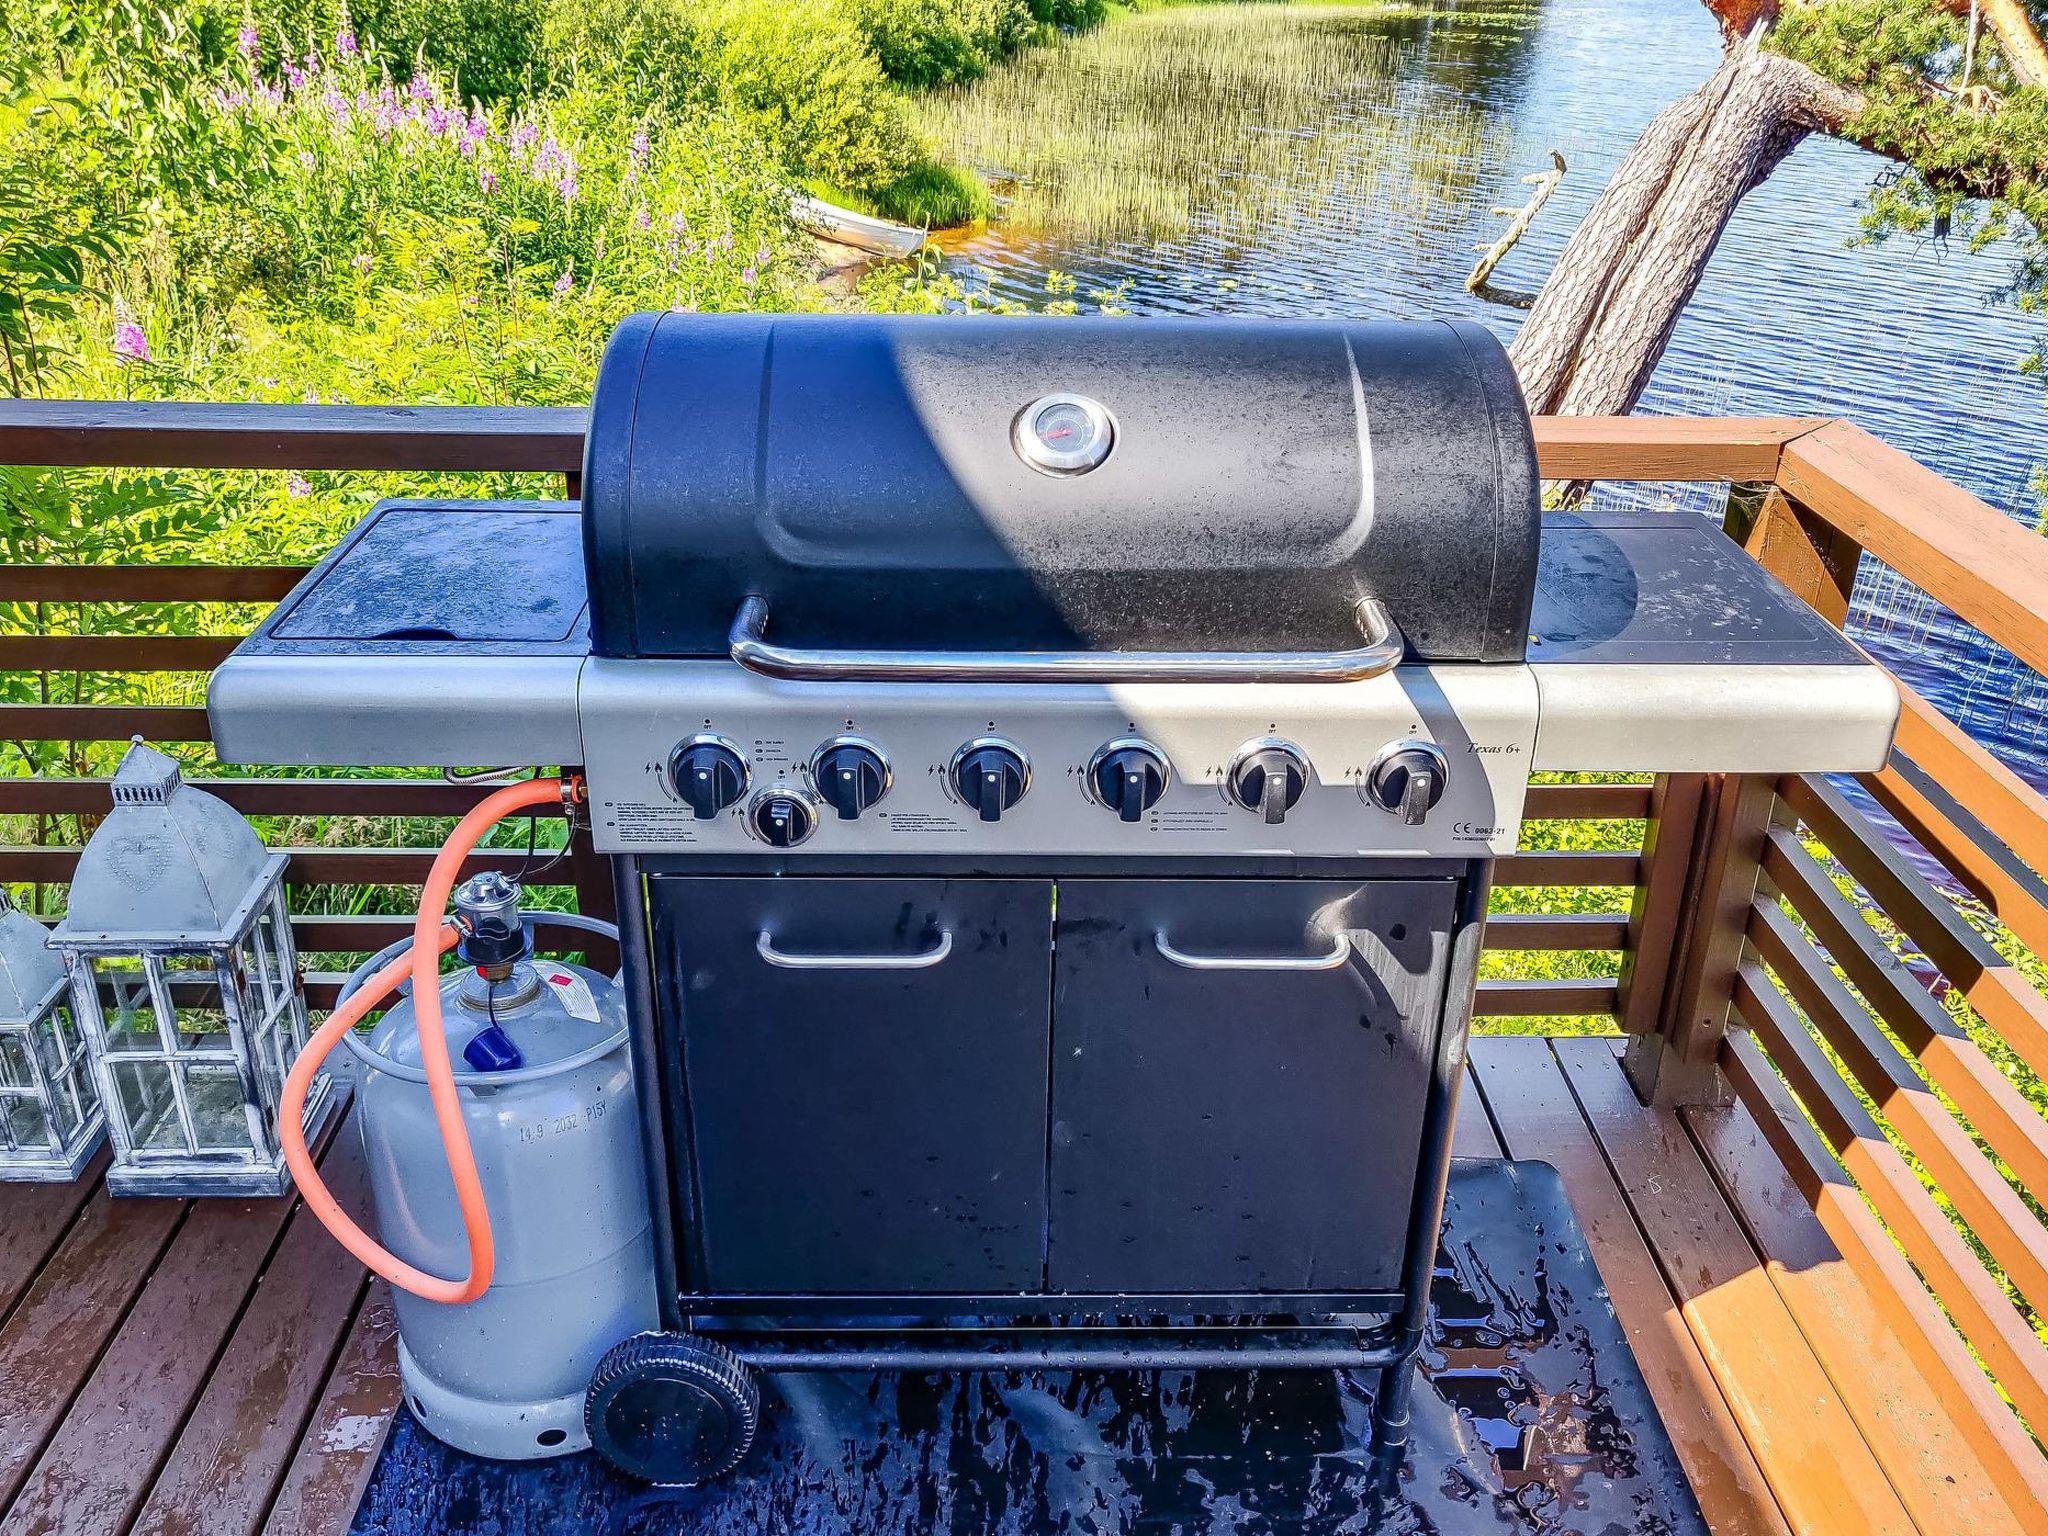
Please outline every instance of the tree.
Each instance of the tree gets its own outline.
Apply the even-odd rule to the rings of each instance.
[[[1726,45],[1721,65],[1699,89],[1666,108],[1643,131],[1561,255],[1510,351],[1532,410],[1566,414],[1625,414],[1637,401],[1738,202],[1812,132],[1828,133],[1897,162],[1874,189],[1866,223],[1871,233],[1963,231],[1974,249],[2016,233],[2024,253],[2012,286],[2021,303],[2037,305],[2048,288],[2048,57],[2030,0],[1704,0],[1721,25]]]

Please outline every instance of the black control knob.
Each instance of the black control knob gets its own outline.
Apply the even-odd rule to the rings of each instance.
[[[822,747],[812,761],[812,778],[818,793],[842,820],[855,820],[886,794],[890,784],[890,769],[878,750],[862,742],[841,739]]]
[[[693,810],[698,819],[710,819],[737,802],[745,791],[748,779],[747,765],[735,748],[717,739],[696,738],[678,744],[668,762],[668,777],[678,797]]]
[[[1406,826],[1420,825],[1445,793],[1448,765],[1444,753],[1431,743],[1417,741],[1391,746],[1382,752],[1368,773],[1364,787],[1369,798],[1387,812],[1399,815]]]
[[[1089,766],[1090,780],[1097,799],[1106,808],[1116,812],[1122,822],[1135,823],[1161,798],[1169,779],[1169,765],[1163,753],[1147,742],[1126,741],[1110,743],[1098,752]]]
[[[1022,798],[1029,786],[1029,766],[1021,751],[1006,743],[979,740],[963,747],[950,768],[954,787],[964,803],[975,809],[983,822],[995,822]]]
[[[1257,743],[1245,749],[1231,766],[1227,785],[1230,795],[1241,807],[1258,813],[1266,824],[1279,824],[1300,799],[1308,784],[1309,766],[1303,753],[1286,743]]]
[[[802,843],[812,835],[817,825],[817,814],[811,803],[802,796],[784,791],[770,791],[756,798],[747,815],[756,835],[773,848],[787,848]]]

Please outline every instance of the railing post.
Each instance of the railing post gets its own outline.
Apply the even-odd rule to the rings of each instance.
[[[1623,1061],[1631,1081],[1646,1103],[1723,1103],[1728,1091],[1716,1062],[1732,1009],[1736,973],[1742,959],[1749,908],[1757,892],[1764,845],[1776,802],[1774,779],[1750,775],[1713,775],[1700,778],[1699,803],[1684,878],[1675,897],[1668,894],[1661,936],[1668,951],[1660,958],[1665,985],[1652,1017],[1646,995],[1630,1001],[1624,1021],[1654,1023],[1630,1039]],[[1645,923],[1644,950],[1639,953],[1654,955],[1660,934]],[[1654,874],[1639,899],[1647,917],[1655,883]]]
[[[1732,1008],[1734,977],[1743,957],[1748,911],[1760,888],[1762,849],[1779,805],[1773,779],[1719,774],[1697,780],[1697,791],[1661,782],[1657,818],[1683,811],[1685,797],[1694,796],[1689,855],[1679,854],[1678,828],[1664,831],[1654,822],[1646,877],[1631,914],[1632,954],[1624,972],[1623,1023],[1632,1035],[1625,1059],[1630,1079],[1646,1102],[1720,1102],[1729,1092],[1715,1064]],[[1855,541],[1786,496],[1775,484],[1731,485],[1723,528],[1747,553],[1832,624],[1846,620],[1862,550]],[[1674,854],[1686,864],[1682,874],[1671,871]]]
[[[1625,949],[1618,981],[1617,1013],[1624,1031],[1632,1037],[1653,1034],[1660,1029],[1664,996],[1669,987],[1682,914],[1687,909],[1693,874],[1698,861],[1701,820],[1710,787],[1706,775],[1660,775],[1653,784],[1644,840],[1642,880],[1633,893]]]
[[[1723,526],[1731,537],[1796,595],[1838,628],[1846,618],[1862,551],[1854,540],[1796,503],[1775,486],[1736,485],[1731,487]]]

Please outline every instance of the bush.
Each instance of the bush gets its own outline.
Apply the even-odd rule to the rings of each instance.
[[[1055,27],[1085,30],[1098,25],[1107,17],[1110,7],[1109,0],[1029,0],[1031,12],[1038,22]]]
[[[993,205],[989,187],[974,172],[925,159],[894,180],[873,189],[869,197],[876,211],[884,216],[926,229],[954,227],[987,218]]]
[[[915,88],[929,88],[973,80],[1024,45],[1036,26],[1029,0],[854,0],[854,15],[885,72],[893,81]]]
[[[344,35],[375,49],[376,57],[403,84],[420,66],[436,76],[455,79],[459,99],[491,103],[525,98],[546,81],[548,72],[545,48],[546,0],[285,0],[260,7],[255,17],[262,58],[274,62],[284,52],[330,59],[340,52]],[[218,12],[234,0],[205,0]]]
[[[922,155],[922,146],[850,8],[836,0],[556,0],[549,24],[549,48],[586,71],[616,77],[645,101],[677,111],[723,106],[763,135],[792,167],[861,189],[891,180]]]
[[[176,231],[184,291],[262,295],[274,309],[340,314],[354,309],[364,282],[384,285],[380,253],[392,241],[433,223],[474,230],[497,288],[567,296],[603,288],[647,302],[748,308],[789,236],[773,171],[761,145],[724,120],[699,114],[677,121],[655,111],[636,121],[617,94],[578,86],[526,110],[457,106],[447,83],[422,74],[400,89],[359,58],[302,69],[278,82],[244,68],[216,89],[202,114],[214,136],[208,160],[236,196],[194,209]],[[417,252],[404,267],[415,278],[428,269]]]

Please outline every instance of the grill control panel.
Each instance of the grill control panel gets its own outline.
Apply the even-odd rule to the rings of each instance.
[[[1418,854],[1471,858],[1516,847],[1536,725],[1535,679],[1521,666],[1408,667],[1372,680],[1323,684],[1007,684],[825,684],[771,680],[719,662],[592,662],[581,677],[580,714],[595,839],[603,852],[792,856],[820,854],[1293,854],[1299,856]]]
[[[583,669],[579,707],[596,845],[606,852],[760,854],[1405,855],[1478,856],[1515,847],[1536,725],[1536,684],[1527,668],[1511,665],[1408,667],[1365,682],[1279,685],[1124,685],[821,684],[775,681],[717,662],[592,661]]]

